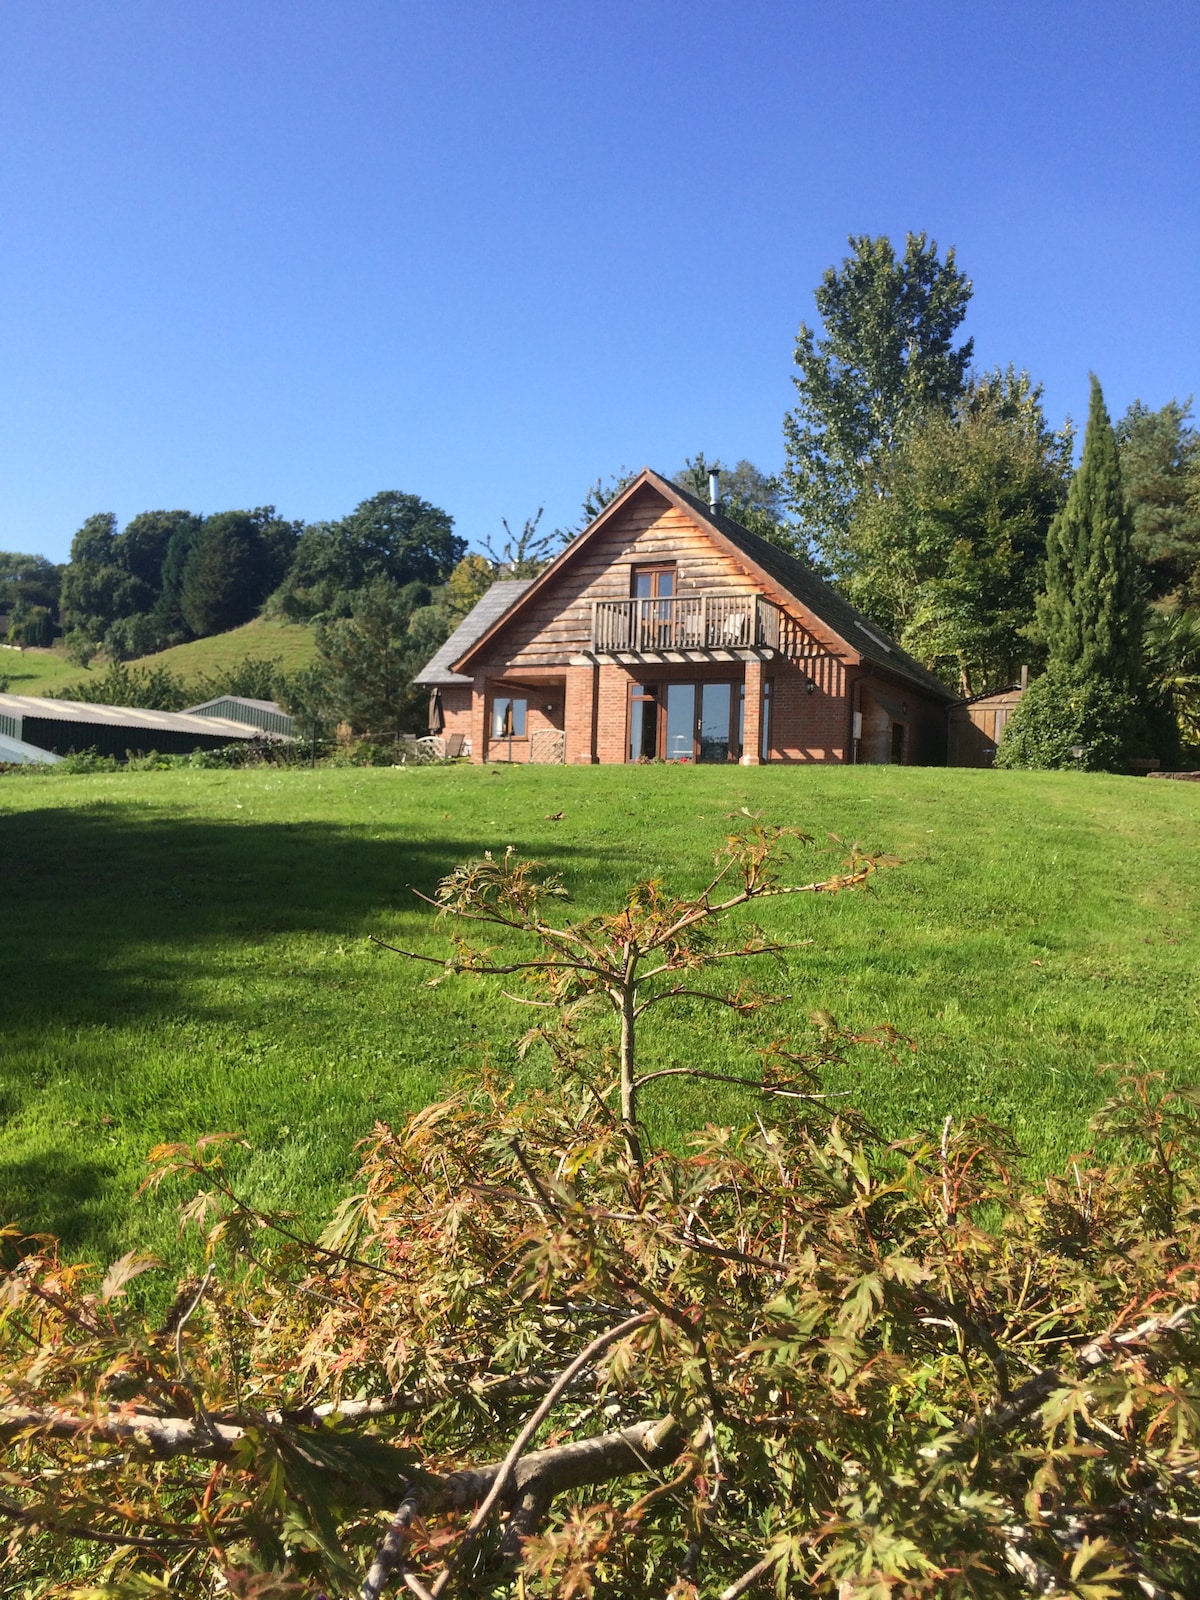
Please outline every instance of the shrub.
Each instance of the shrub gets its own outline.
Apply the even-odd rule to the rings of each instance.
[[[998,768],[1072,768],[1116,772],[1128,770],[1129,760],[1145,748],[1144,721],[1135,695],[1096,677],[1082,677],[1052,668],[1029,685],[1006,726],[994,762]],[[1083,753],[1076,761],[1071,748],[1082,747]]]

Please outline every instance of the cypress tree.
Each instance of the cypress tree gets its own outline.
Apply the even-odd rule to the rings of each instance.
[[[1133,528],[1123,491],[1117,443],[1098,379],[1093,375],[1087,428],[1080,466],[1070,485],[1066,502],[1048,532],[1044,591],[1037,603],[1039,630],[1047,646],[1049,671],[1084,679],[1102,678],[1115,687],[1134,688],[1140,675],[1143,598],[1133,540]]]
[[[1124,497],[1116,439],[1098,380],[1093,375],[1088,423],[1080,466],[1048,534],[1044,592],[1037,599],[1038,628],[1048,652],[1047,672],[1028,689],[1009,722],[995,760],[998,767],[1069,767],[1074,764],[1092,769],[1123,770],[1133,755],[1149,749],[1154,737],[1147,720],[1141,654],[1144,599],[1134,550],[1132,521]]]

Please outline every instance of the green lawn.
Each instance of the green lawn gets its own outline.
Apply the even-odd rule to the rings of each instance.
[[[285,671],[293,671],[308,663],[315,654],[315,633],[310,625],[256,620],[236,629],[172,648],[132,663],[136,666],[163,665],[186,680],[238,666],[246,657],[277,659]],[[0,676],[9,678],[8,693],[35,696],[58,692],[87,678],[89,670],[69,661],[62,650],[26,651],[0,647]],[[91,670],[104,671],[103,662]]]
[[[848,1078],[859,1104],[896,1133],[976,1111],[1009,1124],[1037,1164],[1059,1161],[1082,1141],[1101,1063],[1125,1062],[1199,1080],[1200,789],[1186,784],[1088,776],[901,769],[456,768],[197,772],[0,778],[3,914],[0,924],[0,1218],[61,1233],[72,1253],[113,1254],[135,1242],[175,1250],[170,1196],[130,1202],[150,1144],[209,1131],[244,1130],[254,1149],[238,1158],[240,1181],[262,1199],[319,1217],[344,1190],[354,1169],[353,1147],[378,1117],[398,1120],[488,1050],[506,1063],[529,1015],[490,986],[462,980],[428,989],[423,970],[368,944],[371,932],[437,952],[445,937],[406,886],[428,889],[457,860],[510,843],[561,868],[582,909],[605,907],[633,877],[662,873],[680,888],[697,887],[730,811],[745,805],[824,837],[828,829],[904,858],[869,894],[773,901],[759,915],[769,933],[812,942],[762,979],[793,996],[779,1013],[750,1020],[664,1008],[644,1050],[659,1063],[735,1060],[821,1006],[856,1028],[891,1021],[917,1044],[897,1062],[867,1051]],[[701,1120],[748,1119],[754,1102],[741,1092],[668,1080],[648,1105],[655,1135],[679,1140]]]

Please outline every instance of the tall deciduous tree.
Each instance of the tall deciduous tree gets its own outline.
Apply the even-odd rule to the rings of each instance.
[[[8,643],[47,647],[52,641],[58,609],[64,568],[39,555],[0,551],[0,612],[8,617]]]
[[[880,468],[877,493],[863,500],[850,525],[854,561],[842,578],[844,590],[857,605],[895,635],[915,657],[969,694],[1010,682],[1031,648],[1024,631],[1034,618],[1035,597],[1041,582],[1048,528],[1065,497],[1071,466],[1072,429],[1052,430],[1044,418],[1041,387],[1011,368],[976,377],[947,413],[938,410],[921,417]]]
[[[117,534],[117,520],[114,513],[98,513],[88,518],[73,538],[62,588],[62,601],[69,625],[74,631],[85,632],[98,641],[104,626],[114,613],[114,598],[123,576],[113,550]]]
[[[1173,598],[1186,605],[1200,605],[1200,431],[1189,425],[1191,403],[1172,400],[1156,412],[1137,399],[1115,427],[1124,487],[1133,520],[1135,549],[1147,575],[1152,599]]]
[[[817,553],[837,577],[847,564],[850,521],[859,496],[873,487],[879,465],[921,414],[947,409],[963,389],[974,343],[953,344],[971,295],[971,281],[957,268],[953,248],[940,260],[936,244],[923,234],[908,234],[902,258],[887,237],[851,236],[851,255],[827,270],[815,295],[822,331],[801,324],[795,349],[797,405],[783,420],[788,463],[782,476],[789,499]]]
[[[350,515],[338,522],[311,524],[300,538],[292,567],[274,601],[285,615],[306,618],[318,615],[348,615],[355,594],[379,578],[401,587],[415,582],[430,585],[443,583],[466,551],[466,541],[453,533],[453,519],[448,513],[414,495],[387,490],[360,503]]]
[[[298,537],[298,528],[276,517],[274,507],[267,506],[250,511],[228,511],[207,518],[189,550],[180,593],[180,607],[185,621],[194,635],[203,636],[232,629],[251,619],[272,589],[280,582]]]

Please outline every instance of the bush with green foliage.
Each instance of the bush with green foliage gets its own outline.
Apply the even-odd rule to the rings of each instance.
[[[742,1128],[705,1128],[686,1153],[650,1147],[637,1108],[656,1081],[690,1068],[641,1069],[635,1039],[650,1008],[677,1007],[681,1052],[704,1002],[750,1014],[770,1000],[748,983],[725,995],[705,984],[704,969],[771,953],[754,929],[728,921],[765,896],[860,887],[879,862],[853,858],[846,871],[805,884],[781,877],[780,833],[754,824],[730,838],[704,891],[676,900],[659,882],[640,883],[612,913],[573,921],[559,880],[509,856],[465,865],[442,881],[435,903],[453,922],[448,959],[428,958],[436,981],[525,981],[535,1020],[526,1047],[548,1049],[553,1081],[523,1098],[486,1062],[448,1099],[370,1137],[355,1191],[319,1238],[241,1198],[228,1170],[231,1135],[153,1151],[151,1184],[182,1184],[181,1223],[202,1236],[205,1261],[153,1310],[137,1279],[161,1265],[132,1249],[106,1268],[65,1262],[50,1238],[9,1236],[0,1337],[0,1433],[6,1453],[0,1515],[9,1522],[8,1582],[18,1594],[257,1600],[378,1599],[389,1582],[430,1597],[739,1596],[761,1586],[818,1600],[1010,1600],[1019,1593],[1099,1600],[1192,1595],[1199,1536],[1200,1095],[1121,1075],[1094,1125],[1097,1143],[1056,1176],[1027,1182],[1005,1132],[981,1118],[889,1141],[822,1086],[822,1066],[858,1044],[821,1013],[813,1049],[766,1048],[761,1070],[706,1073],[759,1091],[762,1109]],[[524,935],[524,953],[502,963],[467,940],[472,928]]]
[[[1130,692],[1099,679],[1053,667],[1030,685],[1009,720],[993,763],[1000,768],[1060,769],[1077,767],[1083,770],[1122,772],[1143,747],[1140,704]],[[1082,756],[1073,756],[1072,749],[1082,749]]]
[[[1148,615],[1144,637],[1145,664],[1148,688],[1154,713],[1163,728],[1162,743],[1169,748],[1173,746],[1179,760],[1200,761],[1200,609],[1163,610],[1154,608]]]

